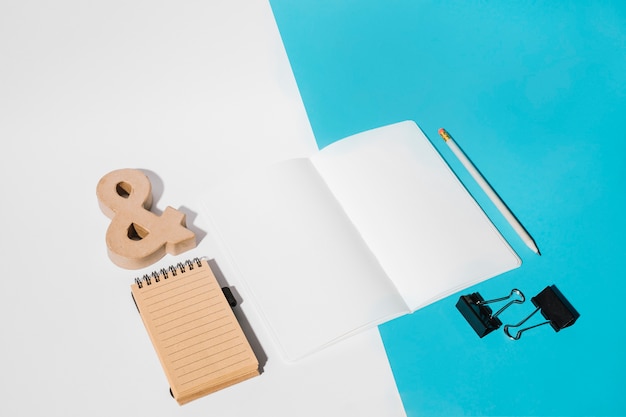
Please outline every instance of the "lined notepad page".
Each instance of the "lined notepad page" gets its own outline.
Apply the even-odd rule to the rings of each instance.
[[[174,398],[181,404],[259,374],[258,362],[244,334],[206,260],[194,260],[170,269],[162,271],[146,280],[131,286],[132,293],[143,321],[166,374]]]

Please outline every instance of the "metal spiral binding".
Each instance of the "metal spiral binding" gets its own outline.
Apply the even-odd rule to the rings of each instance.
[[[201,268],[202,264],[200,258],[196,257],[191,260],[187,260],[183,262],[179,262],[175,265],[171,265],[167,268],[162,268],[158,271],[156,270],[148,274],[145,274],[140,278],[136,276],[135,281],[139,288],[143,288],[144,285],[151,286],[153,282],[158,283],[162,279],[167,280],[170,276],[176,277],[180,271],[181,275],[188,271],[193,270],[196,266]]]

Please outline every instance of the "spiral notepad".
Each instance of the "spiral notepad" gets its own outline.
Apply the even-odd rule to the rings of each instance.
[[[255,376],[259,374],[259,363],[234,314],[206,260],[196,258],[137,278],[131,287],[132,295],[170,385],[171,394],[180,405],[205,395]]]

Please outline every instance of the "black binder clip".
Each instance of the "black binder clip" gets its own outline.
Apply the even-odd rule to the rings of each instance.
[[[580,315],[558,289],[554,284],[547,287],[534,297],[531,298],[532,303],[537,307],[530,315],[515,325],[504,325],[504,333],[510,338],[514,340],[518,340],[524,332],[533,328],[547,324],[551,325],[553,329],[557,332],[566,327],[573,325]],[[539,309],[547,321],[521,329],[514,336],[509,333],[509,328],[518,327],[522,325],[534,315]]]
[[[485,301],[478,292],[461,296],[456,306],[459,311],[475,331],[480,338],[499,328],[503,324],[497,316],[514,303],[522,303],[526,300],[524,295],[519,289],[513,289],[509,295],[505,297]],[[515,293],[521,298],[512,300],[494,314],[491,309],[487,304],[503,301],[511,298]]]

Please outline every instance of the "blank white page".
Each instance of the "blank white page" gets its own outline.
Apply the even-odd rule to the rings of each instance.
[[[365,327],[375,325],[409,311],[395,287],[390,281],[312,164],[309,159],[293,159],[277,164],[213,191],[206,196],[207,209],[221,240],[232,257],[233,265],[239,270],[244,286],[244,302],[252,301],[266,321],[271,332],[288,359],[294,360]]]
[[[412,311],[468,286],[518,267],[521,261],[414,122],[407,121],[364,132],[333,143],[311,158],[314,164],[388,275],[395,284]]]

